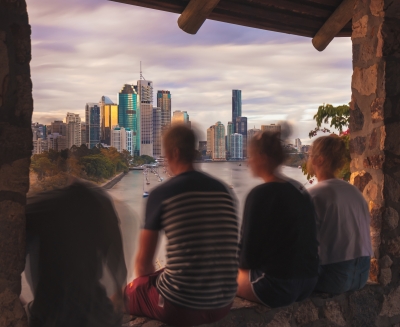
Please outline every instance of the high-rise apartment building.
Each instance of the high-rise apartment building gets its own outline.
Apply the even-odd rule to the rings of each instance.
[[[33,146],[32,155],[39,154],[44,153],[42,152],[48,151],[48,143],[47,139],[39,138],[35,140],[33,140]]]
[[[184,124],[188,126],[189,127],[191,127],[191,123],[189,119],[189,113],[188,115],[187,111],[184,111],[176,110],[178,111],[174,111],[173,114],[171,124]]]
[[[57,151],[57,152],[62,150],[67,149],[67,137],[59,134],[60,133],[52,133],[47,136],[47,140],[48,150],[52,150]]]
[[[231,159],[233,159],[238,160],[243,159],[243,143],[244,145],[243,139],[243,135],[238,133],[233,133],[235,134],[231,134],[230,139],[230,153]]]
[[[170,91],[164,90],[158,90],[157,93],[157,105],[161,110],[161,125],[162,131],[164,131],[170,127],[171,123],[171,95]]]
[[[118,125],[118,105],[114,103],[110,98],[106,96],[102,96],[99,102],[100,107],[101,111],[101,142],[110,145],[111,139],[111,131],[112,127]]]
[[[81,143],[82,145],[86,145],[87,147],[88,143],[87,136],[86,129],[87,131],[87,126],[86,122],[81,122]]]
[[[298,138],[296,138],[295,141],[295,147],[299,150],[301,149],[302,143],[300,139]]]
[[[161,136],[161,121],[162,113],[160,108],[154,106],[153,111],[153,158],[157,158],[161,157],[161,148],[162,146],[161,141],[162,143]]]
[[[53,134],[56,133],[62,136],[66,136],[67,132],[67,128],[66,123],[65,123],[62,121],[55,121],[51,123],[50,128],[49,134]]]
[[[134,156],[139,156],[141,143],[140,136],[140,108],[138,105],[139,101],[137,92],[134,86],[127,84],[125,84],[119,93],[118,114],[118,125],[127,129],[131,130],[133,134],[134,152]]]
[[[232,121],[234,125],[233,126],[233,133],[237,133],[235,122],[237,117],[241,117],[242,115],[242,101],[241,90],[232,90]]]
[[[251,141],[252,138],[259,133],[261,133],[261,130],[260,129],[256,129],[255,126],[253,129],[249,129],[247,132],[247,136],[248,142]]]
[[[101,143],[100,136],[101,132],[100,115],[100,107],[98,103],[87,103],[85,109],[86,131],[86,138],[89,150],[97,146]]]
[[[267,131],[266,132],[276,133],[275,132],[279,133],[279,138],[281,134],[281,126],[276,124],[271,124],[269,125],[261,125],[261,131],[263,132]]]
[[[140,137],[141,141],[140,150],[140,154],[143,155],[153,156],[153,82],[142,79],[137,81],[137,93],[139,98],[140,124]]]
[[[225,126],[221,122],[217,122],[208,129],[207,130],[207,153],[213,160],[218,161],[226,160],[225,137]]]
[[[72,149],[70,148],[75,145],[75,146],[79,147],[82,145],[81,128],[81,119],[78,114],[70,113],[68,112],[66,117],[67,135],[67,145],[68,149]]]
[[[243,158],[246,158],[247,156],[247,117],[237,117],[236,120],[236,124],[235,129],[236,133],[240,134],[244,137],[242,138],[243,144],[242,148],[243,152]]]
[[[128,150],[126,151],[130,152],[132,156],[134,153],[133,132],[133,131],[123,128],[125,127],[120,127],[117,125],[111,129],[110,138],[110,146],[116,148],[118,152],[122,152],[124,150]]]
[[[33,140],[42,139],[47,139],[46,126],[47,125],[40,124],[37,122],[31,124],[32,132],[33,136]]]

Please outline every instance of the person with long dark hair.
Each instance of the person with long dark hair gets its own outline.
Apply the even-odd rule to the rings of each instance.
[[[238,296],[272,307],[281,307],[306,298],[311,294],[317,282],[318,270],[318,245],[316,237],[316,226],[313,207],[309,196],[302,185],[286,178],[278,170],[286,158],[278,133],[265,132],[257,135],[249,142],[249,164],[254,176],[262,178],[264,183],[254,188],[248,195],[246,200],[242,224],[238,284]]]

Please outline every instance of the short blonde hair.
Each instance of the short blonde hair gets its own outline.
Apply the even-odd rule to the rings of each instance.
[[[342,138],[341,138],[335,134],[332,134],[328,136],[324,136],[320,137],[313,142],[312,147],[312,153],[311,155],[315,157],[320,156],[324,158],[323,169],[327,172],[331,172],[335,174],[341,169],[342,169],[345,163],[345,158],[346,146]]]

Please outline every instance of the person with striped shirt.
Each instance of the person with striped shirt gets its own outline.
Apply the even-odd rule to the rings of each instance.
[[[212,177],[194,169],[193,162],[196,156],[194,132],[182,124],[169,129],[163,139],[170,172],[175,176],[151,192],[146,206],[145,223],[140,236],[138,254],[135,261],[135,271],[138,278],[126,286],[125,293],[128,312],[133,315],[152,318],[174,326],[194,326],[218,321],[228,314],[237,290],[238,250],[238,227],[234,201],[226,186]],[[167,255],[166,268],[155,272],[153,261],[160,233],[163,229],[168,241],[166,249]]]

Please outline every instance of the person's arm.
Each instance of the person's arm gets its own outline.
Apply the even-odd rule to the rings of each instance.
[[[136,277],[147,275],[153,273],[155,270],[153,262],[155,253],[157,246],[159,235],[159,231],[143,229],[140,234],[139,245],[138,253],[135,260],[135,271]]]

